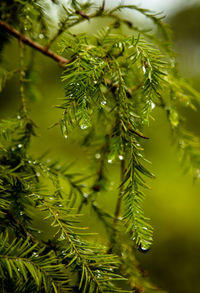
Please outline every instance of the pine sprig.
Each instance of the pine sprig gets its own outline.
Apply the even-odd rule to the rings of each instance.
[[[100,292],[130,292],[125,290],[121,290],[113,285],[112,281],[120,280],[124,280],[124,278],[116,274],[115,271],[118,262],[114,256],[110,255],[106,255],[102,248],[81,240],[80,236],[88,235],[88,233],[77,232],[85,228],[78,227],[73,224],[74,220],[70,223],[70,217],[75,218],[78,216],[71,214],[66,215],[65,210],[61,208],[59,210],[53,206],[46,202],[42,204],[37,207],[42,211],[48,212],[47,218],[53,219],[52,220],[51,226],[57,230],[54,235],[63,245],[63,249],[64,258],[63,260],[67,267],[73,267],[75,271],[80,271],[81,277],[79,281],[79,288],[84,292],[86,292],[92,288],[92,292],[96,292],[97,290]]]
[[[6,277],[7,274],[10,279],[17,279],[17,284],[21,287],[24,282],[34,282],[36,290],[44,290],[44,292],[58,292],[57,287],[63,292],[67,292],[68,277],[63,265],[57,263],[57,259],[55,255],[52,255],[52,253],[44,254],[44,249],[38,249],[38,244],[31,245],[29,237],[24,242],[23,238],[18,241],[15,240],[9,244],[8,239],[8,234],[5,238],[2,234],[0,240],[0,261],[1,279]]]

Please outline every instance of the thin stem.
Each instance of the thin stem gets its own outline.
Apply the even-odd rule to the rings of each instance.
[[[47,49],[43,46],[27,37],[22,34],[4,21],[0,20],[0,26],[4,27],[7,31],[9,33],[22,42],[27,45],[35,49],[45,55],[51,58],[56,61],[62,66],[63,66],[71,61],[69,60],[68,60],[63,57],[58,55],[50,50]]]
[[[20,65],[20,69],[19,73],[20,79],[20,93],[22,105],[22,110],[25,117],[27,118],[28,114],[26,98],[25,99],[24,82],[24,78],[25,74],[24,69],[24,45],[20,38],[19,42],[20,56],[20,61],[19,59]]]
[[[121,184],[120,187],[119,191],[118,198],[115,210],[113,224],[114,222],[114,226],[116,226],[120,213],[121,208],[122,196],[123,189],[123,185]],[[123,160],[125,159],[121,160],[121,183],[123,182],[124,181],[125,171],[125,160]]]

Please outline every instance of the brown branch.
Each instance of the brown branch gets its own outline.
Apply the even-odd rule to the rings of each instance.
[[[40,52],[45,55],[51,58],[56,61],[62,66],[63,66],[69,63],[70,61],[52,51],[36,42],[25,36],[14,28],[5,22],[0,19],[0,26],[4,28],[10,34],[16,38],[24,43]]]

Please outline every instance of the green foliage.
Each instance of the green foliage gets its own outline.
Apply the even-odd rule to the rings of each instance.
[[[17,118],[2,120],[0,124],[0,217],[1,221],[0,256],[0,280],[4,292],[26,292],[161,292],[142,275],[134,255],[135,248],[142,252],[147,252],[151,247],[153,230],[142,210],[142,202],[145,196],[143,191],[149,188],[145,178],[155,178],[147,168],[148,161],[144,158],[145,134],[145,127],[149,125],[154,107],[160,107],[166,112],[171,128],[177,142],[186,171],[191,171],[196,179],[200,176],[200,162],[199,141],[185,127],[178,107],[190,107],[194,109],[199,100],[200,95],[178,75],[173,53],[171,49],[171,32],[160,16],[133,5],[120,5],[110,10],[106,9],[104,1],[100,7],[96,8],[89,2],[71,1],[66,8],[58,1],[52,1],[53,8],[57,9],[59,18],[57,31],[53,36],[47,15],[48,5],[39,1],[14,1],[2,1],[0,5],[0,24],[6,30],[1,37],[3,49],[5,33],[9,33],[19,38],[20,68],[10,72],[5,69],[0,70],[0,91],[6,86],[6,81],[19,72],[19,88],[21,99],[21,107]],[[32,136],[36,136],[35,123],[31,120],[27,102],[38,95],[34,76],[35,72],[33,54],[28,64],[23,42],[31,47],[56,60],[64,67],[61,79],[65,89],[65,96],[57,107],[63,110],[62,116],[56,124],[60,126],[63,135],[66,139],[73,132],[81,133],[80,143],[87,147],[94,158],[94,173],[80,174],[72,173],[69,165],[58,162],[48,162],[45,157],[33,158],[29,151]],[[121,179],[119,183],[119,192],[114,215],[104,210],[97,202],[97,194],[107,190],[109,179],[106,171],[110,162],[120,165]],[[80,221],[80,211],[85,204],[91,207],[107,230],[108,239],[104,246],[94,243],[94,235],[85,230]],[[152,21],[155,31],[141,29],[122,17],[118,12],[124,9],[131,9],[140,13]],[[94,18],[107,18],[109,23],[94,34],[73,32],[72,28],[76,25]],[[48,226],[49,231],[48,240],[34,224],[35,215]],[[56,40],[59,56],[48,49]],[[24,38],[23,34],[27,37],[44,42],[44,47]],[[6,26],[5,22],[20,31],[17,35],[11,26]],[[67,58],[64,63],[60,56]]]

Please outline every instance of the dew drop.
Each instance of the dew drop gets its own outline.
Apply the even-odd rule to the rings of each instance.
[[[101,158],[101,154],[100,153],[96,153],[95,156],[96,159],[100,159]]]
[[[119,160],[123,160],[125,158],[121,155],[119,155]]]
[[[88,193],[85,193],[83,194],[84,198],[88,198]]]
[[[18,144],[18,148],[22,148],[24,146],[22,144]]]
[[[144,65],[142,68],[145,75],[146,72],[146,69]]]
[[[43,34],[39,34],[39,38],[42,39],[44,38],[44,35]]]
[[[21,210],[20,213],[21,216],[24,214]]]
[[[36,174],[37,177],[40,177],[40,173],[38,171]]]
[[[85,129],[89,126],[86,125],[82,125],[80,126],[83,131]]]
[[[155,107],[156,106],[155,103],[154,104],[152,101],[151,106],[152,111]]]
[[[17,115],[17,119],[19,119],[20,121],[21,117],[20,115],[19,115]]]
[[[141,244],[138,246],[138,250],[143,253],[147,253],[150,249],[149,245]]]
[[[31,164],[33,162],[30,160],[28,160],[28,163]]]
[[[103,106],[107,104],[107,102],[106,101],[102,101],[101,104],[102,106],[103,104]]]
[[[94,84],[97,84],[97,81],[95,79]]]
[[[111,158],[110,160],[109,158],[108,163],[110,163],[111,165],[112,161]]]
[[[69,137],[66,135],[64,135],[64,138],[67,139]]]
[[[200,178],[200,169],[196,169],[196,177],[199,178]]]

